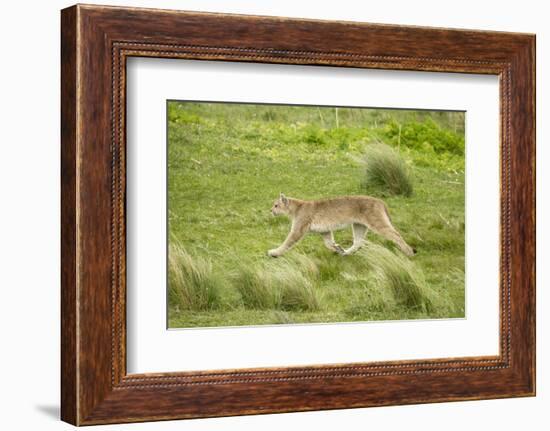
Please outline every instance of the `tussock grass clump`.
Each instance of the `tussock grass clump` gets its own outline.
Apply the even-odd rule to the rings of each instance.
[[[319,277],[322,280],[328,281],[329,280],[336,280],[341,276],[342,268],[341,266],[342,260],[339,256],[330,255],[326,254],[320,261],[318,265]]]
[[[193,257],[180,245],[176,243],[172,243],[169,247],[168,258],[168,295],[170,305],[181,309],[197,311],[215,309],[221,304],[221,298],[222,280],[213,272],[211,261],[198,257]]]
[[[272,288],[272,280],[267,273],[260,268],[251,263],[243,263],[237,270],[234,280],[234,284],[241,297],[243,305],[247,308],[264,310],[277,308],[277,306],[280,302],[280,292]]]
[[[320,309],[320,298],[310,279],[297,268],[290,264],[286,264],[275,268],[273,279],[274,283],[274,287],[280,291],[280,301],[279,308],[283,310],[289,310],[314,311]]]
[[[365,313],[386,313],[396,307],[396,301],[392,292],[384,286],[379,285],[375,279],[371,275],[365,261],[365,269],[361,275],[345,272],[341,275],[350,291],[349,295],[352,295],[353,299],[346,309],[346,316],[356,320],[357,316],[361,316]],[[360,290],[353,290],[352,287],[360,287]]]
[[[306,255],[296,253],[286,258],[281,259],[278,261],[274,261],[265,266],[264,270],[269,273],[272,279],[271,283],[274,289],[280,292],[278,308],[282,310],[293,311],[316,311],[320,309],[321,305],[321,297],[313,282],[319,276],[319,268],[315,261]]]
[[[299,253],[291,253],[287,256],[289,257],[285,256],[284,261],[287,261],[292,267],[300,270],[300,272],[309,278],[314,279],[320,275],[320,271],[318,262],[307,255]]]
[[[370,243],[359,252],[364,256],[373,282],[379,288],[392,292],[395,302],[399,305],[405,306],[408,310],[429,313],[433,311],[436,306],[438,310],[447,305],[439,295],[428,286],[423,273],[413,262],[401,254],[397,254],[380,245]]]
[[[289,314],[289,313],[285,311],[275,310],[272,315],[273,317],[273,322],[277,324],[291,324],[295,323],[295,322]]]
[[[290,259],[283,258],[276,262],[271,262],[267,264],[261,264],[243,263],[238,269],[233,283],[241,296],[242,302],[246,308],[259,309],[271,309],[293,311],[314,311],[319,309],[321,302],[319,293],[314,287],[312,280],[317,276],[318,270],[314,261],[305,256],[295,256]]]
[[[378,143],[368,145],[366,149],[365,158],[365,173],[364,186],[369,189],[374,189],[394,195],[398,195],[411,196],[413,192],[413,185],[410,171],[402,157],[388,145]]]

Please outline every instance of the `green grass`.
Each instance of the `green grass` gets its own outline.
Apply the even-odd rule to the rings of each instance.
[[[261,324],[384,320],[455,317],[464,317],[464,195],[463,114],[444,112],[338,109],[338,128],[335,108],[169,102],[168,186],[169,190],[169,327],[257,325]],[[355,255],[343,257],[332,253],[324,247],[320,235],[308,235],[281,259],[267,258],[266,251],[281,244],[289,231],[290,221],[270,215],[271,204],[281,191],[291,197],[310,199],[350,194],[366,194],[382,197],[388,206],[393,223],[408,243],[419,252],[412,259],[406,258],[392,245],[372,233],[368,233],[369,244]],[[365,188],[365,159],[372,142],[385,142],[404,162],[415,190],[411,195],[391,193],[382,186]],[[347,248],[352,242],[350,229],[336,232],[336,241]],[[187,268],[179,260],[193,262],[200,277]],[[186,252],[174,253],[174,245]],[[204,295],[203,285],[210,286]]]

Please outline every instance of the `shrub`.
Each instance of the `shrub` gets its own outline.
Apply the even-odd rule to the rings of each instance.
[[[221,302],[221,298],[222,280],[213,272],[211,262],[205,259],[191,256],[182,246],[176,243],[172,243],[169,247],[168,258],[168,288],[169,304],[178,308],[197,311],[217,308]]]
[[[405,162],[397,152],[387,145],[383,144],[371,144],[367,146],[365,157],[365,175],[364,184],[365,188],[377,190],[383,194],[387,193],[397,195],[411,196],[413,191],[413,186],[410,172]]]
[[[389,121],[382,133],[385,140],[395,145],[399,144],[406,147],[422,151],[431,151],[440,154],[446,152],[461,156],[464,155],[465,145],[464,135],[441,127],[431,118],[426,118],[423,122],[409,121],[401,125],[395,121]]]
[[[193,113],[189,112],[178,104],[170,103],[168,109],[168,118],[169,122],[179,124],[198,124],[202,122],[202,118]]]

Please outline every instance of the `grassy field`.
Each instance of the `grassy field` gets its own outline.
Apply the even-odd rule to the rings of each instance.
[[[464,269],[464,113],[203,103],[169,102],[168,107],[169,311],[169,327],[226,326],[314,322],[331,322],[463,317],[465,300]],[[270,207],[281,191],[291,197],[306,199],[363,194],[380,197],[387,203],[394,226],[418,253],[409,260],[394,245],[369,232],[368,243],[357,255],[343,257],[326,249],[319,235],[309,234],[282,258],[274,259],[266,255],[267,250],[277,247],[287,235],[290,225],[288,218],[271,216]],[[411,181],[411,192],[400,194],[383,183],[369,180],[366,175],[366,154],[381,143],[390,146],[403,163]],[[351,228],[335,233],[337,242],[347,248],[352,242]]]

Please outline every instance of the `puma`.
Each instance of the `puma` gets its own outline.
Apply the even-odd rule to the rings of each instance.
[[[395,243],[404,254],[412,256],[415,252],[403,239],[399,233],[392,225],[386,205],[379,199],[367,196],[347,196],[316,200],[303,200],[287,197],[281,193],[279,198],[275,201],[271,210],[273,215],[285,215],[289,217],[292,223],[290,231],[287,237],[279,247],[268,251],[268,256],[277,257],[282,255],[303,238],[306,233],[312,232],[321,234],[326,247],[333,251],[342,255],[349,255],[360,249],[363,244],[368,229]],[[344,249],[334,241],[333,231],[352,225],[353,237],[353,243],[350,248]]]

